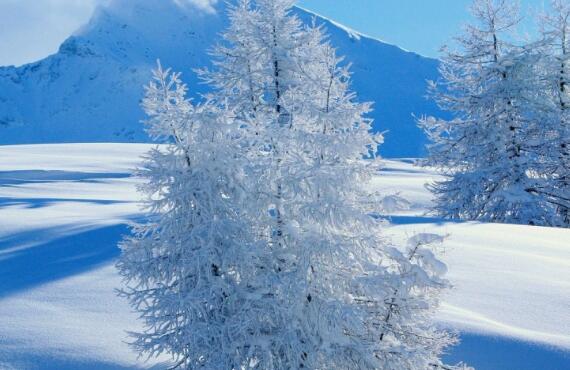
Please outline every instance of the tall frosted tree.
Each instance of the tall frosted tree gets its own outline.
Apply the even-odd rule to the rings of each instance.
[[[550,180],[546,186],[534,189],[535,192],[544,194],[557,208],[561,218],[561,225],[570,226],[570,4],[561,0],[553,0],[551,4],[552,10],[540,18],[542,41],[541,57],[537,72],[538,80],[535,89],[543,100],[542,108],[539,112],[543,122],[544,131],[543,138],[545,163],[540,173]]]
[[[369,104],[358,103],[350,88],[350,73],[318,25],[306,26],[291,12],[292,0],[244,0],[229,8],[230,27],[214,51],[214,70],[199,73],[215,90],[205,103],[196,105],[185,98],[185,89],[177,76],[158,71],[144,102],[152,135],[169,138],[170,145],[152,152],[141,173],[148,180],[144,189],[153,219],[135,229],[135,235],[123,242],[123,255],[118,265],[128,285],[124,293],[146,321],[146,332],[137,335],[135,343],[140,351],[152,355],[167,353],[175,356],[175,367],[189,369],[376,369],[397,370],[456,369],[442,364],[439,355],[455,339],[432,324],[432,316],[438,304],[440,291],[449,285],[444,278],[445,268],[430,248],[441,241],[436,235],[417,235],[402,247],[393,246],[382,234],[384,222],[370,216],[375,197],[366,186],[379,168],[374,156],[381,138],[370,134]]]
[[[256,335],[262,336],[256,323],[248,320],[265,311],[264,305],[271,304],[269,298],[262,299],[272,275],[258,273],[266,264],[269,258],[263,244],[256,242],[235,203],[248,196],[241,187],[244,175],[235,128],[227,118],[228,113],[208,102],[195,106],[186,97],[186,88],[177,75],[159,68],[155,73],[154,80],[147,88],[143,106],[148,116],[148,132],[152,137],[170,143],[151,151],[139,173],[147,181],[140,189],[146,196],[151,220],[134,228],[132,237],[126,238],[121,247],[123,252],[118,267],[125,280],[126,287],[121,293],[126,296],[144,321],[146,330],[136,335],[134,346],[141,352],[152,356],[166,353],[175,356],[175,368],[199,368],[240,369],[249,364],[239,360],[249,358],[247,340]]]
[[[556,212],[545,194],[535,190],[545,186],[545,180],[536,171],[542,156],[543,132],[536,110],[540,104],[532,93],[535,86],[534,67],[536,56],[533,48],[521,48],[511,44],[512,32],[519,22],[518,6],[510,0],[475,0],[471,9],[477,23],[467,26],[464,35],[458,37],[459,52],[446,51],[441,68],[442,82],[432,86],[433,96],[443,109],[455,115],[453,120],[443,120],[430,117],[420,121],[420,126],[424,128],[432,142],[428,147],[430,156],[423,163],[440,169],[445,176],[444,180],[432,184],[429,188],[436,196],[435,212],[446,218],[527,224],[551,225],[556,223]]]

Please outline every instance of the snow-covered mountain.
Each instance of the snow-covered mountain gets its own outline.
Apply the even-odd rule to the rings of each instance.
[[[163,64],[183,73],[183,77],[194,94],[205,92],[207,88],[196,79],[193,69],[209,65],[208,48],[214,44],[226,23],[223,0],[111,0],[108,4],[97,9],[90,22],[63,43],[58,53],[38,62],[19,67],[0,67],[0,144],[76,142],[143,142],[148,140],[140,121],[144,117],[139,105],[143,91],[142,86],[149,81],[151,69],[159,57]],[[415,124],[412,114],[437,114],[438,110],[433,103],[425,99],[427,79],[437,79],[437,61],[401,49],[362,35],[319,16],[316,21],[324,23],[330,34],[332,42],[353,66],[354,88],[359,94],[360,99],[375,102],[375,130],[388,131],[382,154],[389,157],[421,156],[425,137]],[[301,9],[295,9],[299,16],[308,22],[316,15]]]

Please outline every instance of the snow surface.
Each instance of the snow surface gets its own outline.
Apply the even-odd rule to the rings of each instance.
[[[449,277],[455,288],[446,299],[439,316],[441,321],[459,329],[477,333],[487,333],[506,336],[570,349],[570,230],[563,229],[469,222],[453,223],[427,217],[425,209],[430,205],[430,194],[422,185],[438,179],[438,175],[404,162],[386,161],[385,173],[375,179],[375,187],[388,193],[397,189],[402,197],[413,203],[408,210],[394,212],[390,218],[393,224],[391,232],[396,241],[407,235],[425,230],[447,236],[442,256],[449,268]]]
[[[100,6],[89,22],[61,45],[58,53],[38,62],[20,67],[0,67],[0,144],[21,144],[79,142],[148,142],[140,121],[144,115],[138,104],[143,94],[142,86],[148,83],[157,58],[161,59],[163,65],[183,73],[183,78],[194,95],[207,92],[208,87],[199,82],[193,70],[210,65],[209,48],[215,44],[222,29],[226,27],[225,0],[110,0],[106,6]],[[435,104],[425,98],[428,79],[438,79],[438,62],[365,36],[302,9],[296,9],[297,14],[309,24],[315,16],[318,24],[324,24],[330,34],[332,43],[353,67],[353,86],[361,101],[374,101],[375,131],[386,132],[386,143],[383,147],[383,154],[390,157],[417,156],[424,154],[425,135],[417,126],[412,115],[441,115]]]
[[[143,217],[135,187],[141,180],[129,176],[141,155],[152,146],[143,144],[62,144],[58,145],[0,146],[0,369],[164,369],[167,359],[155,359],[147,363],[137,357],[124,342],[128,340],[125,331],[140,329],[140,323],[125,301],[115,295],[114,290],[121,284],[113,265],[119,252],[116,243],[127,230],[127,222]],[[569,370],[570,364],[570,230],[519,226],[444,222],[424,215],[431,198],[423,184],[438,177],[434,173],[413,166],[410,160],[386,161],[385,169],[374,181],[375,187],[395,196],[383,205],[393,223],[387,232],[396,243],[417,232],[448,235],[441,252],[449,270],[449,278],[455,286],[447,295],[438,319],[445,326],[465,332],[465,343],[455,350],[451,357],[466,360],[484,370]]]

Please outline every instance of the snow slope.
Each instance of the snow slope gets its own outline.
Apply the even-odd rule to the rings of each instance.
[[[386,161],[384,172],[374,180],[375,187],[387,194],[393,193],[396,188],[400,195],[411,202],[409,209],[392,211],[389,218],[392,222],[391,232],[396,241],[408,234],[426,229],[434,233],[447,236],[443,257],[450,269],[450,278],[455,288],[444,304],[440,317],[441,321],[468,331],[489,333],[543,343],[570,349],[570,230],[565,229],[471,222],[450,222],[426,216],[426,209],[431,205],[431,196],[423,185],[438,179],[437,175],[425,169],[411,166],[410,161]]]
[[[141,180],[129,176],[150,144],[64,144],[60,145],[0,146],[0,369],[52,369],[62,370],[101,369],[164,369],[168,359],[138,360],[125,343],[127,330],[140,329],[139,323],[125,302],[113,293],[121,284],[113,265],[119,252],[116,243],[127,230],[126,222],[143,217],[135,187]],[[480,370],[570,370],[570,230],[472,223],[449,223],[423,216],[431,198],[423,186],[437,176],[426,170],[413,167],[408,160],[386,161],[384,170],[374,181],[374,186],[388,194],[399,194],[410,201],[410,206],[403,209],[392,207],[388,212],[393,223],[387,232],[395,242],[414,232],[450,234],[441,252],[449,268],[449,278],[456,287],[447,295],[438,319],[442,325],[461,331],[464,342],[449,355],[452,360],[465,360]]]
[[[89,23],[62,44],[58,53],[38,62],[17,68],[9,67],[0,68],[0,144],[50,143],[67,142],[144,142],[148,140],[139,122],[143,117],[139,104],[143,91],[142,86],[148,82],[157,57],[166,65],[184,73],[183,77],[195,94],[205,92],[206,87],[197,81],[192,69],[209,65],[208,48],[215,43],[226,22],[224,0],[199,1],[195,0],[112,0],[96,11]],[[331,35],[331,41],[353,66],[354,87],[362,100],[375,102],[375,130],[388,132],[382,154],[389,157],[418,156],[422,154],[425,137],[416,126],[412,114],[438,114],[438,109],[426,99],[426,80],[438,78],[437,61],[414,54],[365,36],[320,17],[317,23],[324,23]],[[301,9],[295,11],[309,23],[315,15]]]

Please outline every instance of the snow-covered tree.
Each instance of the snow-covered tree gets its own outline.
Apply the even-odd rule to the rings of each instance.
[[[456,38],[461,48],[459,52],[447,51],[441,66],[442,84],[432,84],[432,93],[441,107],[455,115],[453,120],[436,119],[431,117],[419,121],[433,143],[429,147],[429,156],[424,164],[436,167],[442,171],[446,179],[431,185],[430,189],[436,196],[435,211],[443,217],[527,224],[551,225],[556,222],[556,212],[545,194],[534,190],[543,187],[545,181],[535,170],[539,167],[540,155],[537,150],[543,144],[541,136],[544,132],[535,110],[539,105],[533,93],[536,81],[534,68],[536,56],[533,48],[520,48],[511,43],[513,29],[519,21],[518,8],[513,2],[505,0],[474,0],[472,12],[479,24],[467,26],[464,36]]]
[[[561,217],[561,223],[570,227],[570,4],[561,0],[553,0],[551,6],[553,11],[540,17],[542,40],[541,60],[538,65],[536,91],[543,100],[542,106],[538,113],[541,117],[544,130],[542,142],[545,162],[540,173],[550,180],[547,185],[533,190],[546,196],[557,208]]]
[[[125,240],[122,245],[123,252],[118,267],[128,286],[121,292],[140,313],[147,330],[137,335],[134,344],[138,350],[151,356],[163,353],[173,354],[176,359],[175,367],[198,368],[240,369],[248,366],[249,362],[238,362],[248,358],[250,339],[253,333],[262,336],[256,323],[246,320],[264,312],[269,298],[261,299],[262,294],[269,294],[269,281],[259,281],[258,270],[267,264],[267,250],[249,234],[250,227],[244,221],[234,204],[246,195],[242,189],[243,169],[235,144],[235,128],[225,119],[226,113],[208,102],[196,106],[185,98],[187,88],[179,81],[179,75],[170,73],[159,68],[155,73],[155,81],[148,86],[143,105],[149,117],[147,130],[153,138],[165,140],[171,144],[151,150],[139,174],[147,180],[140,190],[146,195],[151,218],[148,222],[135,227],[133,236]],[[261,274],[262,279],[269,278],[267,274]]]
[[[274,368],[276,358],[284,366],[317,369],[351,368],[420,369],[439,362],[438,353],[453,340],[429,326],[430,309],[421,310],[419,301],[435,296],[446,285],[429,271],[422,280],[411,271],[421,266],[414,254],[406,255],[382,239],[382,224],[370,217],[368,212],[374,199],[365,186],[378,168],[376,160],[362,161],[362,157],[374,155],[381,138],[370,133],[371,123],[366,117],[371,105],[357,103],[355,94],[350,91],[350,73],[326,38],[324,30],[317,25],[306,26],[290,12],[294,1],[288,0],[241,1],[230,13],[231,25],[222,44],[215,49],[217,70],[203,74],[218,90],[215,94],[220,102],[234,101],[233,106],[252,108],[235,115],[245,129],[244,135],[249,147],[251,182],[247,185],[256,196],[251,204],[249,221],[267,244],[273,255],[272,269],[279,274],[273,289],[285,310],[272,313],[273,321],[279,324],[269,347],[259,349],[264,368]],[[252,56],[247,63],[236,63],[236,56]],[[435,307],[435,301],[424,301],[423,307]],[[283,329],[289,341],[282,347]],[[426,265],[417,270],[426,272],[431,268]]]
[[[323,29],[315,25],[306,27],[291,11],[293,0],[243,0],[229,10],[231,24],[222,43],[214,49],[214,70],[199,72],[215,89],[209,101],[197,106],[188,101],[178,75],[157,71],[156,82],[150,85],[144,103],[152,136],[170,139],[169,147],[153,150],[141,173],[149,182],[143,188],[153,217],[149,223],[136,227],[134,236],[125,241],[119,267],[128,284],[124,293],[146,321],[146,332],[138,335],[135,343],[140,351],[152,355],[170,352],[176,359],[175,367],[219,369],[370,369],[403,370],[450,369],[438,358],[446,346],[455,342],[453,337],[433,327],[432,316],[438,304],[439,292],[449,285],[443,277],[445,269],[430,250],[440,237],[422,234],[411,239],[407,247],[397,248],[382,235],[383,221],[370,216],[377,196],[369,191],[368,182],[379,169],[374,156],[381,138],[370,133],[369,104],[358,103],[350,87],[350,73],[327,40]]]

